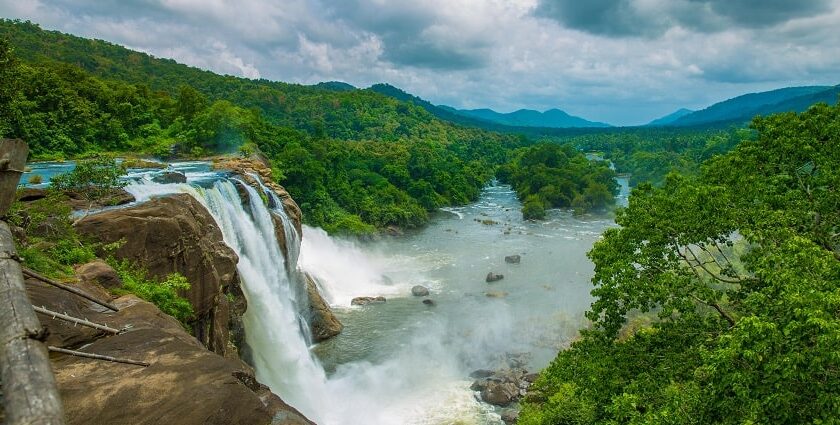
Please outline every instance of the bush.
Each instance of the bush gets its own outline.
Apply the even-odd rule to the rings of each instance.
[[[189,301],[178,294],[179,290],[186,291],[191,286],[184,276],[178,273],[169,274],[164,280],[159,280],[149,277],[146,270],[126,260],[115,260],[111,258],[108,262],[117,272],[123,282],[123,287],[115,292],[122,293],[130,293],[154,304],[164,313],[173,317],[187,327],[187,322],[194,317],[193,308]]]
[[[78,161],[76,167],[72,171],[52,178],[51,185],[56,190],[64,192],[75,192],[91,203],[112,193],[116,189],[124,187],[127,183],[120,179],[125,173],[125,167],[117,162],[114,158],[107,156],[102,156],[97,158]]]
[[[533,195],[529,195],[526,199],[523,205],[522,209],[523,219],[528,220],[536,219],[536,220],[545,218],[546,213],[545,208],[543,202],[537,196]]]

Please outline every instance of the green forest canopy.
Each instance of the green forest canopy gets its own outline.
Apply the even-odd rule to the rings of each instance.
[[[587,316],[594,324],[569,350],[562,351],[536,382],[519,424],[684,424],[835,423],[840,415],[840,203],[840,109],[822,104],[800,115],[788,113],[753,120],[754,139],[743,142],[730,153],[704,162],[698,176],[669,175],[661,188],[643,184],[633,191],[628,208],[617,215],[618,228],[608,230],[589,254],[596,268],[593,280],[596,300]],[[626,327],[642,314],[657,316],[653,324],[634,332]]]

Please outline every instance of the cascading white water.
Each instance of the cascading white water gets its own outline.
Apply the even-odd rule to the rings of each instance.
[[[265,186],[260,177],[255,174],[248,174],[256,180],[264,194],[269,198],[269,207],[273,213],[277,214],[283,224],[283,228],[286,242],[285,246],[288,254],[288,265],[294,268],[297,264],[300,253],[302,235],[299,235],[294,225],[286,212],[281,199],[274,191]]]
[[[379,258],[361,249],[354,243],[330,237],[325,231],[319,228],[304,226],[306,237],[302,242],[299,268],[315,277],[319,284],[319,290],[328,303],[334,306],[350,306],[353,297],[362,296],[386,296],[409,293],[410,287],[400,275],[387,276],[383,274],[389,264],[393,266],[396,258]],[[415,282],[432,286],[430,282]]]
[[[243,207],[238,193],[233,183],[227,180],[217,180],[209,189],[183,184],[171,184],[163,185],[151,183],[130,185],[126,188],[139,200],[170,193],[186,193],[192,195],[208,209],[222,231],[224,240],[239,256],[237,267],[248,306],[244,318],[247,342],[259,381],[267,385],[276,393],[311,419],[318,421],[322,406],[315,403],[326,398],[326,377],[322,367],[312,356],[299,323],[295,293],[276,238],[270,212],[254,188],[243,184],[249,195],[250,215]]]

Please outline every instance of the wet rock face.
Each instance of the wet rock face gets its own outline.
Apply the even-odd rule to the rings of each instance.
[[[213,317],[224,312],[216,309],[220,296],[237,278],[236,265],[239,257],[224,243],[221,231],[207,210],[187,193],[154,199],[135,206],[106,211],[85,217],[74,225],[81,234],[106,244],[122,241],[122,245],[112,253],[117,258],[130,260],[146,268],[151,276],[162,279],[175,271],[184,275],[192,286],[183,295],[190,301],[194,309],[196,318],[193,323],[193,331],[200,341],[218,353],[224,354],[225,346],[214,346],[212,331],[222,332],[221,327],[213,327],[212,322],[227,323],[228,317]]]
[[[343,329],[343,324],[339,321],[318,291],[317,286],[313,278],[307,274],[303,274],[302,277],[305,281],[307,294],[309,301],[309,305],[310,321],[312,336],[315,342],[320,342],[338,335]]]
[[[244,158],[238,157],[226,157],[218,160],[213,163],[214,169],[223,170],[229,170],[248,184],[255,188],[259,187],[253,176],[258,176],[265,186],[274,192],[280,198],[283,208],[287,215],[293,223],[299,235],[302,234],[302,214],[300,208],[283,187],[275,182],[272,175],[271,166],[265,158],[255,157]]]
[[[182,183],[186,183],[187,181],[185,174],[177,171],[164,171],[152,177],[153,181],[158,183],[165,184]]]

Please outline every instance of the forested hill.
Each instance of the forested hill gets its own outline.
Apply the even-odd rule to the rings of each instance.
[[[760,115],[764,116],[781,112],[802,112],[817,103],[837,104],[840,86],[806,86],[804,87],[790,87],[764,92],[741,95],[712,105],[704,109],[687,114],[663,125],[674,126],[699,126],[724,127],[748,123],[755,116]]]
[[[0,20],[0,38],[9,39],[18,57],[28,63],[55,62],[74,65],[96,77],[145,86],[154,91],[176,93],[184,86],[192,87],[212,101],[224,99],[244,108],[258,108],[269,122],[307,132],[308,134],[348,140],[391,140],[412,135],[434,120],[433,116],[422,108],[369,90],[325,90],[323,86],[308,86],[265,80],[255,80],[221,75],[128,49],[106,41],[86,39],[54,31],[45,31],[34,23],[4,20]]]
[[[159,156],[201,157],[222,153],[252,153],[259,150],[271,160],[276,177],[300,204],[307,222],[334,232],[366,233],[391,225],[407,227],[422,225],[428,220],[428,212],[442,206],[466,203],[476,199],[482,187],[492,176],[496,166],[506,161],[508,149],[525,145],[526,138],[463,127],[437,119],[421,107],[367,90],[335,90],[336,86],[307,86],[219,75],[123,48],[111,43],[46,31],[31,23],[0,21],[0,113],[0,137],[19,137],[29,142],[33,160],[93,156],[109,153]]]

